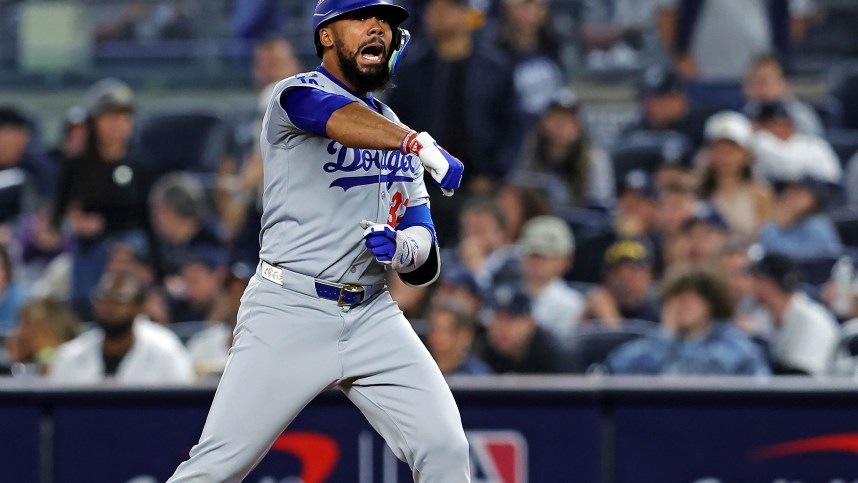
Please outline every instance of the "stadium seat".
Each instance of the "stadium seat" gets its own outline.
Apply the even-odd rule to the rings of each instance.
[[[843,115],[843,107],[841,102],[836,98],[832,96],[827,96],[819,100],[810,103],[816,113],[819,117],[825,129],[841,128]]]
[[[157,174],[181,170],[204,172],[214,172],[222,158],[229,152],[232,141],[233,131],[229,123],[218,112],[202,109],[181,109],[149,113],[143,117],[138,135],[139,144],[144,157]]]
[[[850,159],[858,150],[858,129],[830,129],[826,131],[825,138],[831,145],[837,155],[842,167],[845,170]]]
[[[858,369],[858,319],[852,319],[843,323],[841,327],[840,338],[832,358],[829,372],[833,375],[842,376],[855,376]]]
[[[599,373],[607,371],[604,365],[607,358],[613,350],[626,343],[646,336],[651,329],[656,326],[656,322],[639,320],[625,320],[621,329],[614,329],[606,328],[598,322],[586,321],[587,325],[596,324],[580,330],[573,334],[569,341],[569,351],[572,370],[578,373]]]
[[[831,84],[833,95],[841,102],[843,109],[843,118],[842,127],[849,129],[858,129],[858,64],[853,63],[836,67],[833,71]]]
[[[725,109],[737,111],[741,111],[746,101],[741,84],[730,82],[688,82],[685,87],[686,93],[691,100],[693,104],[719,110]]]
[[[841,240],[843,244],[849,247],[858,247],[858,208],[850,207],[834,211],[829,214],[836,227]]]

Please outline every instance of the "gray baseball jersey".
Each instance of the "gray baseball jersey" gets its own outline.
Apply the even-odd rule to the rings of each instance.
[[[383,280],[384,269],[365,247],[359,222],[364,219],[395,226],[407,207],[428,203],[421,162],[415,158],[391,151],[346,148],[333,140],[300,130],[290,120],[279,102],[283,92],[300,86],[318,89],[364,102],[321,73],[313,72],[286,79],[277,85],[263,121],[261,140],[264,168],[264,186],[260,265],[243,295],[232,347],[199,443],[191,450],[190,459],[180,465],[169,482],[239,482],[256,466],[285,427],[321,391],[336,385],[364,414],[398,458],[409,464],[418,483],[466,483],[470,481],[468,446],[456,404],[440,370],[386,289],[353,306],[341,306],[335,301],[320,297],[312,289],[321,281],[374,286]],[[381,113],[390,120],[398,120],[389,108],[381,104]]]
[[[291,271],[333,282],[367,285],[381,281],[384,275],[384,267],[376,262],[364,245],[358,223],[364,219],[394,226],[407,207],[428,203],[428,195],[423,179],[423,166],[415,156],[403,155],[399,152],[348,148],[330,139],[300,130],[289,119],[280,102],[283,92],[296,88],[313,88],[343,96],[366,105],[364,101],[319,72],[310,72],[288,78],[277,85],[263,121],[261,143],[264,162],[264,187],[260,258]],[[379,102],[382,115],[395,122],[399,120],[388,107]]]

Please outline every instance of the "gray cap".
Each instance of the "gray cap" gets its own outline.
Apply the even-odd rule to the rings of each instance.
[[[124,82],[114,78],[105,78],[94,83],[87,91],[85,95],[85,104],[87,112],[91,116],[95,116],[106,112],[129,111],[134,111],[134,94],[132,89]]]
[[[563,219],[553,216],[538,216],[528,221],[524,226],[518,242],[523,252],[527,254],[533,254],[549,256],[567,256],[573,253],[575,246],[573,234],[567,223]]]

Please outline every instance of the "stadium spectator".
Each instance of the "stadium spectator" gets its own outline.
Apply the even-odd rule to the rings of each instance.
[[[839,183],[843,174],[839,160],[829,143],[821,138],[797,132],[795,125],[785,104],[780,101],[750,104],[747,113],[753,121],[756,129],[754,150],[756,160],[755,173],[770,181],[799,178],[806,175],[812,176],[822,180]]]
[[[86,150],[88,135],[87,115],[86,110],[80,106],[73,106],[67,110],[63,122],[59,142],[47,154],[53,160],[55,164],[61,164],[82,155]]]
[[[34,299],[23,306],[18,315],[18,325],[14,330],[6,334],[5,345],[11,363],[18,364],[34,364],[37,374],[44,375],[50,366],[60,345],[73,339],[80,333],[80,322],[66,303],[45,299]]]
[[[779,374],[803,374],[817,376],[826,374],[839,337],[839,329],[833,315],[822,305],[814,301],[800,289],[800,274],[791,260],[783,255],[770,253],[753,263],[750,268],[753,279],[753,292],[755,297],[765,308],[771,324],[768,335],[770,342],[774,373]]]
[[[756,334],[760,332],[765,322],[760,316],[761,307],[753,294],[753,281],[749,269],[750,265],[749,246],[743,242],[731,241],[722,248],[717,261],[717,265],[725,277],[729,287],[731,296],[734,303],[734,311],[733,322],[741,329],[750,334]]]
[[[603,264],[606,250],[612,244],[618,240],[626,238],[639,238],[654,247],[650,255],[653,259],[655,273],[660,273],[661,261],[661,253],[662,237],[659,231],[658,194],[652,175],[642,170],[632,170],[619,182],[617,203],[611,219],[612,226],[598,229],[581,242],[576,251],[579,255],[569,275],[570,280],[598,283],[604,270]]]
[[[609,356],[607,364],[611,372],[615,374],[668,375],[674,374],[689,375],[766,375],[771,372],[761,352],[747,336],[730,323],[733,312],[733,304],[726,281],[716,272],[699,267],[678,265],[671,268],[666,275],[662,288],[662,309],[660,323],[648,336],[622,345]]]
[[[657,224],[659,231],[664,239],[669,239],[679,233],[684,223],[695,216],[698,204],[698,199],[694,190],[689,183],[673,182],[664,185],[659,191],[657,214]]]
[[[253,60],[253,69],[252,73],[254,85],[258,92],[258,111],[260,118],[264,115],[274,90],[276,83],[303,71],[303,67],[297,58],[291,45],[284,37],[270,36],[261,39],[254,45]]]
[[[154,237],[149,220],[147,201],[151,177],[144,165],[130,148],[134,123],[134,94],[126,84],[115,79],[104,79],[93,85],[87,93],[89,136],[85,153],[65,164],[61,175],[51,223],[57,230],[66,219],[73,233],[71,301],[80,318],[89,319],[89,296],[104,270],[109,247],[120,241],[155,250]]]
[[[481,19],[483,12],[478,11],[463,0],[430,0],[425,3],[423,22],[430,40],[412,45],[397,73],[397,86],[388,92],[388,103],[404,124],[418,130],[431,132],[439,144],[455,154],[467,166],[461,188],[457,192],[456,199],[434,196],[432,209],[439,239],[455,243],[459,237],[457,224],[463,200],[473,193],[487,193],[505,178],[512,168],[521,142],[522,132],[511,62],[500,49],[474,35],[477,19]],[[430,193],[440,194],[435,186],[429,186]]]
[[[95,383],[107,380],[136,384],[190,383],[195,379],[190,357],[178,338],[169,330],[152,322],[142,315],[145,295],[145,286],[143,281],[128,273],[122,272],[106,272],[98,283],[93,298],[96,327],[59,347],[49,373],[50,378],[56,382],[73,383]]]
[[[501,16],[497,42],[500,48],[508,54],[514,63],[513,72],[515,89],[521,104],[520,110],[528,120],[522,127],[531,125],[550,102],[552,93],[563,86],[563,72],[558,64],[560,44],[550,26],[548,0],[502,0],[501,5]]]
[[[49,158],[33,150],[32,127],[30,121],[20,110],[10,107],[0,107],[0,242],[5,243],[11,239],[12,232],[21,218],[32,213],[43,204],[49,201],[53,196],[56,180],[55,165]]]
[[[543,190],[536,187],[523,184],[507,183],[500,187],[494,197],[495,202],[504,220],[504,224],[507,240],[517,240],[520,236],[523,225],[529,220],[537,216],[547,215],[551,210],[548,200]]]
[[[195,334],[188,340],[186,345],[192,359],[195,371],[198,377],[202,377],[210,375],[219,375],[223,372],[233,340],[233,331],[237,323],[240,300],[256,268],[240,263],[232,264],[229,272],[224,281],[223,296],[218,299],[208,317],[210,324]]]
[[[149,197],[150,211],[153,227],[158,240],[162,273],[169,276],[177,274],[180,266],[184,260],[196,253],[220,249],[222,243],[214,229],[207,222],[207,205],[203,186],[195,177],[187,173],[172,173],[161,177],[152,187]]]
[[[260,227],[258,220],[261,216],[261,187],[263,179],[262,160],[259,144],[259,135],[263,119],[277,82],[303,71],[302,65],[296,57],[291,44],[284,38],[272,35],[261,39],[254,45],[252,77],[258,95],[253,116],[241,125],[241,132],[245,132],[246,146],[247,153],[239,165],[232,156],[221,161],[214,192],[214,201],[225,232],[228,239],[234,240],[242,235],[243,230],[259,231]]]
[[[230,22],[230,29],[233,36],[237,38],[250,40],[264,37],[281,31],[288,22],[285,5],[277,0],[244,0],[233,4],[234,9]]]
[[[490,367],[472,353],[476,322],[474,318],[468,314],[468,309],[455,301],[448,299],[443,299],[433,305],[429,311],[427,319],[427,329],[426,342],[429,350],[444,375],[486,375],[494,373]]]
[[[411,323],[417,332],[421,333],[424,331],[425,317],[435,289],[434,285],[419,287],[415,287],[408,285],[398,276],[393,276],[388,278],[388,288],[393,299]]]
[[[26,294],[19,285],[14,282],[14,267],[12,259],[5,245],[0,245],[0,333],[10,329],[15,325],[18,319],[18,313],[20,308],[24,303]]]
[[[490,298],[489,306],[491,314],[487,329],[487,341],[480,356],[496,373],[511,373],[534,374],[557,373],[568,370],[568,361],[562,347],[550,332],[538,325],[532,314],[532,300],[519,286],[505,285],[495,289]]]
[[[476,279],[483,289],[488,289],[493,286],[505,283],[518,282],[521,278],[514,246],[507,236],[504,218],[495,204],[489,199],[473,199],[463,210],[460,222],[462,235],[455,253],[456,258]]]
[[[560,340],[566,340],[576,328],[584,311],[585,303],[583,295],[569,286],[561,277],[571,268],[574,249],[574,237],[568,225],[562,219],[551,216],[541,216],[532,219],[526,223],[521,236],[517,242],[522,254],[523,288],[532,299],[532,315],[539,325],[552,333],[554,337]]]
[[[764,226],[760,233],[759,240],[765,251],[781,253],[790,257],[804,258],[827,257],[835,257],[843,254],[844,248],[836,228],[830,218],[824,214],[827,200],[832,189],[830,184],[809,176],[805,176],[797,180],[780,182],[775,185],[777,193],[772,222]]]
[[[659,317],[659,306],[653,295],[653,253],[646,243],[635,239],[621,239],[610,245],[604,255],[604,269],[602,283],[589,291],[586,295],[586,308],[583,319],[594,319],[600,321],[606,327],[620,327],[624,319],[636,319],[656,322]]]
[[[555,92],[548,105],[542,113],[536,126],[527,136],[523,144],[516,167],[518,171],[514,176],[530,176],[542,183],[554,206],[568,205],[612,207],[615,200],[614,172],[611,159],[605,151],[593,145],[583,123],[579,110],[581,105],[576,94],[567,88]]]
[[[432,300],[453,299],[468,316],[476,318],[483,306],[484,294],[475,277],[464,267],[454,261],[443,260],[442,264],[443,268],[440,275],[440,279],[436,282]]]
[[[629,68],[639,67],[644,62],[661,56],[661,48],[656,29],[656,14],[660,0],[591,0],[580,3],[580,33],[581,47],[585,56],[587,66],[592,69]]]
[[[684,85],[679,75],[674,72],[657,66],[653,66],[644,71],[638,82],[638,99],[641,109],[640,118],[624,129],[624,136],[636,131],[673,131],[686,135],[691,142],[691,147],[694,152],[702,145],[704,136],[704,123],[712,112],[707,108],[693,105],[691,100],[686,93]]]
[[[729,230],[725,221],[718,211],[709,203],[698,203],[694,216],[684,222],[678,234],[666,242],[665,253],[665,261],[667,266],[678,261],[684,261],[696,264],[712,262],[721,250],[729,238]]]
[[[172,40],[191,39],[194,33],[193,20],[196,16],[198,5],[195,1],[186,1],[179,2],[159,2],[137,1],[123,7],[123,11],[114,13],[110,16],[108,21],[97,26],[94,33],[94,38],[96,42],[115,41],[130,41],[151,42],[157,40]]]
[[[748,103],[762,103],[779,101],[783,103],[795,125],[797,132],[809,135],[820,136],[824,134],[822,122],[812,106],[796,98],[792,92],[781,63],[777,56],[769,53],[758,56],[754,58],[744,79],[743,90]]]
[[[221,249],[200,250],[188,255],[179,268],[179,274],[180,284],[176,287],[167,287],[169,298],[169,305],[172,322],[204,321],[209,320],[210,314],[220,299],[224,297],[223,288],[227,274],[225,253]]]
[[[762,224],[769,220],[773,200],[771,190],[765,185],[754,180],[752,174],[752,154],[753,132],[750,122],[742,115],[734,112],[724,111],[710,117],[705,126],[707,146],[703,152],[703,170],[699,188],[701,197],[711,202],[725,219],[731,232],[749,241],[755,238]]]
[[[665,49],[670,55],[677,70],[686,78],[693,78],[705,81],[739,81],[754,57],[767,52],[775,52],[782,59],[788,55],[793,39],[801,36],[803,29],[798,27],[809,14],[809,2],[785,1],[772,2],[763,0],[663,0],[660,5],[658,25]]]

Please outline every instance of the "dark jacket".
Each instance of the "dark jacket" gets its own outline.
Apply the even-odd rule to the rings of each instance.
[[[466,176],[483,175],[500,180],[510,171],[520,144],[521,135],[518,126],[521,121],[513,82],[512,65],[505,55],[494,46],[476,41],[470,57],[460,63],[443,62],[431,48],[411,51],[397,74],[394,87],[387,95],[387,102],[403,123],[416,130],[429,132],[440,145],[462,160],[466,167]],[[466,145],[461,147],[451,132],[449,120],[451,116],[463,116],[459,121],[464,130],[458,140],[467,139]],[[458,65],[463,69],[463,92],[451,92],[451,79],[456,73]]]

